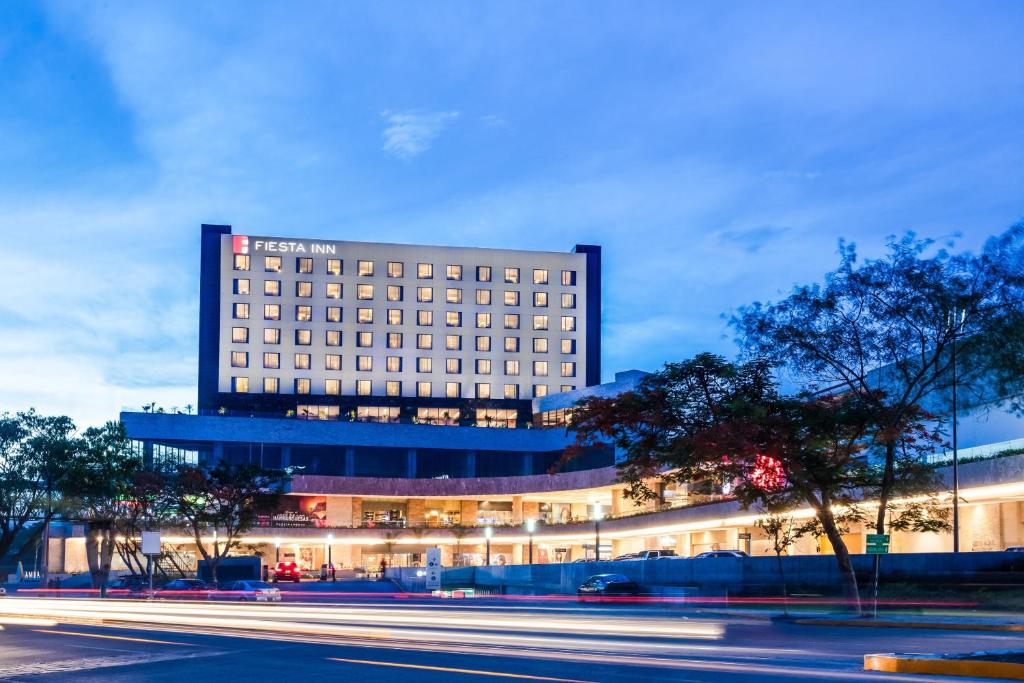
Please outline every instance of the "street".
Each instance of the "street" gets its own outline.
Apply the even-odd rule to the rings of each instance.
[[[923,680],[929,677],[865,673],[861,670],[864,653],[996,650],[1019,647],[1022,634],[808,625],[708,614],[688,607],[527,602],[479,606],[463,600],[403,605],[389,598],[328,604],[249,604],[209,602],[10,598],[0,601],[0,681],[153,681],[306,680],[320,678],[383,681],[440,681],[507,678],[540,681],[614,681],[657,680],[686,681],[783,679],[852,680],[878,679]]]

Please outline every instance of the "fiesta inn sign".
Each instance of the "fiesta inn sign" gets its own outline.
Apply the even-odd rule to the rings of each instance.
[[[241,235],[233,235],[232,240],[233,254],[250,254],[250,245],[253,252],[296,253],[302,253],[332,255],[336,254],[337,245],[319,242],[272,240],[260,238],[252,238]]]

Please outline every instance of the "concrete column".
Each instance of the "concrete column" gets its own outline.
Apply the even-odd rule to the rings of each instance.
[[[523,501],[522,496],[513,496],[512,501],[512,520],[513,524],[522,524],[524,520],[523,507]]]
[[[362,525],[362,501],[361,497],[351,497],[351,503],[352,527],[358,527]]]
[[[152,470],[154,465],[153,456],[153,443],[150,441],[143,441],[143,458],[144,468],[148,470]]]
[[[612,516],[616,517],[621,515],[623,511],[623,506],[622,489],[617,487],[612,489],[611,498],[611,512]]]
[[[461,526],[475,526],[476,524],[478,509],[478,501],[474,500],[460,500],[461,512]]]
[[[413,527],[420,527],[426,525],[426,503],[425,499],[410,499],[407,500],[407,514],[408,524]]]
[[[414,447],[407,450],[407,459],[406,476],[411,479],[416,478],[417,466],[417,451]]]
[[[691,549],[690,534],[688,533],[676,535],[676,541],[675,550],[677,555],[685,557],[688,557],[692,555]]]
[[[344,457],[345,459],[343,473],[344,471],[344,476],[351,477],[355,476],[355,448],[350,446],[345,448]]]
[[[527,563],[527,546],[524,544],[513,544],[511,547],[511,553],[510,564],[514,564],[519,565]]]
[[[353,524],[353,510],[352,497],[348,496],[329,496],[326,497],[326,519],[328,526],[335,527],[347,527],[358,526],[358,524]]]
[[[444,567],[452,567],[454,564],[454,557],[455,545],[440,545],[441,555],[441,565]]]
[[[539,520],[540,516],[539,509],[539,502],[524,501],[522,504],[522,516],[523,520],[530,519]]]

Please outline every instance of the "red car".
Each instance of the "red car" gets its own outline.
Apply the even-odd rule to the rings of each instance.
[[[301,578],[301,571],[296,562],[279,562],[274,572],[273,579],[274,583],[285,580],[299,582]]]

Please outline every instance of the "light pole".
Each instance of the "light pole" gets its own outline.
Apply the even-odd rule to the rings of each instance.
[[[335,572],[333,571],[332,550],[332,544],[334,537],[333,533],[328,533],[327,537],[328,541],[327,546],[327,557],[328,571],[331,576],[331,580],[334,581],[335,579]]]
[[[280,538],[275,538],[274,544],[275,548],[275,565],[280,562],[280,552],[281,542]]]
[[[595,503],[593,506],[593,513],[592,515],[595,522],[595,561],[600,561],[600,522],[603,516],[603,512],[599,504]]]
[[[490,566],[490,555],[491,539],[493,535],[493,528],[490,526],[486,526],[484,530],[485,539],[486,545],[485,566]]]
[[[528,564],[533,565],[533,537],[536,527],[536,520],[532,518],[528,518],[526,521],[526,529],[529,536],[529,545]]]
[[[960,310],[959,320],[957,320],[957,312],[955,308],[951,316],[952,330],[951,370],[952,374],[952,422],[953,480],[953,553],[960,553],[959,524],[959,488],[958,465],[958,427],[957,384],[958,380],[957,373],[957,338],[963,327],[966,315],[966,310]]]

